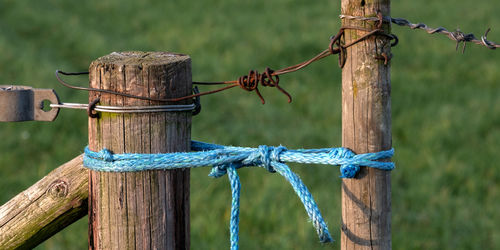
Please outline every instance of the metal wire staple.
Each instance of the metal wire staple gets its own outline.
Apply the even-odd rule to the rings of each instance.
[[[484,46],[490,49],[495,49],[500,47],[500,44],[497,44],[491,41],[487,40],[487,35],[491,29],[489,27],[483,36],[479,39],[475,37],[473,33],[464,33],[458,29],[455,31],[449,31],[445,28],[441,27],[435,28],[428,27],[426,24],[420,23],[412,23],[408,20],[403,18],[393,18],[388,16],[384,16],[383,19],[386,22],[391,22],[400,26],[406,26],[412,29],[421,29],[425,31],[430,34],[439,33],[445,35],[450,39],[457,43],[456,47],[457,51],[460,43],[463,43],[462,53],[466,52],[465,51],[466,43],[469,42]],[[365,17],[345,15],[338,16],[342,19],[364,21],[379,21],[379,18],[375,17]]]

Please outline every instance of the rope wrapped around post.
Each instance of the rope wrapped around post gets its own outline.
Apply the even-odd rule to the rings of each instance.
[[[375,153],[357,154],[346,148],[301,149],[289,150],[283,146],[271,147],[262,145],[257,148],[225,146],[195,141],[191,141],[191,152],[156,154],[114,154],[105,148],[96,153],[85,147],[84,166],[95,171],[120,172],[130,172],[165,169],[195,168],[197,167],[212,166],[209,176],[217,178],[227,174],[231,185],[232,193],[232,202],[230,228],[231,249],[238,249],[239,200],[241,185],[236,170],[243,167],[257,166],[265,168],[272,173],[277,172],[289,182],[303,204],[316,230],[321,242],[325,243],[333,241],[326,224],[313,197],[298,175],[291,171],[285,162],[292,162],[310,164],[340,165],[341,178],[354,178],[361,166],[376,168],[384,170],[392,170],[396,166],[391,162],[381,162],[376,160],[391,158],[394,153],[394,149]]]

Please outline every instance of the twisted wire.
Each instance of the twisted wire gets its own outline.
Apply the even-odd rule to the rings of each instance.
[[[272,74],[275,72],[269,68],[265,68],[267,69],[262,74],[255,70],[250,70],[248,75],[245,75],[238,78],[237,83],[241,88],[250,91],[255,91],[261,100],[264,105],[265,101],[260,92],[258,88],[259,83],[265,87],[275,87],[284,94],[288,97],[289,104],[292,100],[290,94],[279,86],[279,78],[278,74]]]
[[[84,166],[95,171],[122,172],[130,172],[150,170],[167,169],[192,168],[208,166],[212,167],[209,176],[216,178],[221,177],[227,174],[230,182],[232,195],[230,229],[231,249],[237,250],[238,246],[240,194],[241,185],[236,170],[243,167],[257,166],[262,167],[272,173],[276,172],[283,176],[291,185],[303,204],[310,219],[315,228],[321,242],[329,242],[333,241],[326,224],[313,197],[298,175],[292,172],[285,162],[316,164],[341,165],[341,178],[354,178],[361,166],[365,166],[385,170],[390,170],[394,169],[394,163],[376,161],[392,157],[394,153],[393,149],[375,153],[357,154],[346,148],[301,149],[289,150],[283,146],[273,147],[262,145],[257,148],[225,146],[200,142],[191,141],[191,152],[184,152],[160,154],[137,154],[133,153],[121,154],[114,154],[105,148],[96,153],[85,147]]]
[[[500,47],[500,44],[497,44],[491,41],[487,40],[487,35],[491,29],[489,27],[486,31],[485,34],[478,39],[474,34],[470,33],[464,33],[458,29],[455,31],[450,31],[443,27],[433,28],[429,27],[423,23],[412,23],[408,20],[403,18],[393,18],[388,16],[384,16],[383,19],[386,22],[391,22],[397,25],[402,26],[406,26],[412,29],[418,29],[425,30],[428,34],[432,34],[437,33],[445,35],[450,39],[457,43],[456,49],[458,49],[459,44],[462,43],[464,44],[462,51],[463,52],[465,51],[465,47],[467,42],[471,42],[478,45],[484,46],[490,49],[495,49]],[[364,21],[378,21],[380,18],[372,17],[365,17],[345,15],[338,16],[342,19]]]

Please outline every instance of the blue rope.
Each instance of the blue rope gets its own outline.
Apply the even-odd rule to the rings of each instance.
[[[231,249],[238,249],[239,235],[238,237],[239,231],[239,211],[240,201],[239,203],[241,185],[240,182],[239,177],[237,173],[236,168],[231,164],[229,168],[227,168],[227,172],[230,184],[231,184],[232,197],[231,212],[230,231],[230,235]]]
[[[138,154],[134,153],[120,154],[112,154],[107,148],[95,153],[85,147],[84,166],[95,171],[118,172],[132,172],[149,170],[168,169],[193,168],[207,166],[213,166],[209,176],[217,178],[227,174],[230,182],[232,194],[232,201],[230,225],[231,250],[238,250],[239,214],[239,201],[241,184],[236,170],[242,167],[258,166],[264,168],[273,173],[277,172],[289,182],[303,204],[313,224],[322,243],[333,242],[326,224],[313,197],[301,180],[284,162],[292,162],[310,164],[340,165],[341,178],[354,178],[361,166],[371,167],[383,170],[391,170],[395,167],[393,162],[380,162],[375,160],[391,158],[394,153],[394,149],[375,153],[357,154],[346,148],[303,149],[289,150],[282,146],[277,147],[261,146],[257,148],[225,146],[195,141],[191,142],[191,152],[156,154]]]

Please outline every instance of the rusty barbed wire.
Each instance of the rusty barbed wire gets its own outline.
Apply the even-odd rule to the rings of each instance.
[[[418,29],[425,30],[427,33],[432,34],[437,33],[445,35],[450,39],[456,42],[456,51],[461,43],[463,43],[462,53],[464,54],[467,42],[471,42],[475,44],[484,46],[490,49],[495,49],[500,47],[500,44],[497,44],[491,41],[487,40],[487,35],[491,29],[489,27],[483,36],[479,40],[475,35],[471,33],[464,33],[458,29],[454,31],[450,31],[443,27],[433,28],[429,27],[425,24],[421,23],[412,23],[408,20],[403,18],[393,18],[389,16],[384,16],[383,21],[387,22],[391,22],[397,25],[402,26],[406,26],[412,29]],[[338,16],[342,19],[364,21],[379,21],[379,17],[365,17],[345,15]]]
[[[248,75],[241,76],[236,80],[231,81],[209,82],[193,82],[193,84],[204,85],[219,85],[227,84],[228,86],[215,90],[201,93],[199,95],[214,93],[238,86],[243,89],[249,91],[255,91],[263,105],[265,101],[258,88],[259,84],[265,87],[274,87],[287,96],[289,104],[293,99],[289,93],[279,86],[279,75],[281,75],[297,71],[306,67],[312,63],[334,54],[339,54],[339,67],[343,67],[346,61],[346,49],[374,35],[380,35],[388,37],[391,40],[395,41],[391,43],[391,47],[396,45],[398,42],[398,38],[393,34],[386,34],[382,28],[383,17],[380,13],[377,19],[379,23],[375,29],[368,29],[359,27],[347,26],[342,26],[337,34],[331,37],[329,47],[310,59],[295,65],[290,66],[279,70],[273,70],[269,68],[266,68],[265,72],[261,74],[255,70],[250,70]],[[343,44],[342,39],[345,30],[348,29],[357,30],[367,32],[367,33],[348,44]],[[377,57],[375,59],[384,60],[384,66],[391,58],[384,53],[381,59]]]

